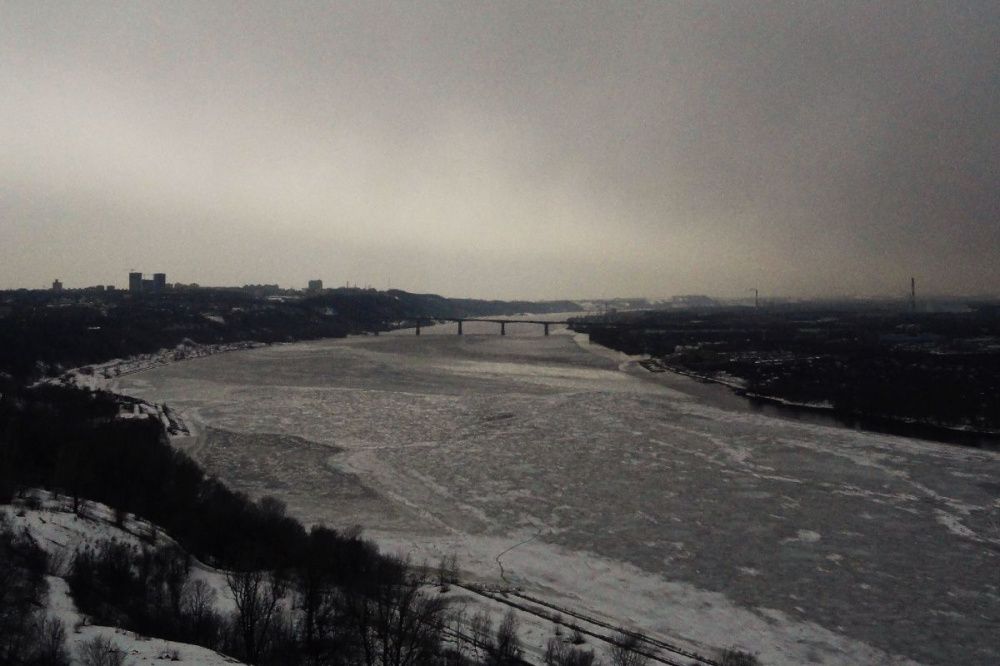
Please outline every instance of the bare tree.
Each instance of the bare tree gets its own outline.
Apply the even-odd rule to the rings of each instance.
[[[438,582],[441,592],[448,592],[450,584],[457,582],[458,576],[457,554],[452,553],[442,556],[439,563],[437,572]]]
[[[440,652],[440,629],[445,619],[446,600],[436,597],[429,597],[423,594],[413,582],[408,580],[390,584],[383,584],[364,592],[356,591],[344,595],[342,599],[342,616],[347,621],[359,652],[358,659],[367,666],[414,666],[433,662]]]
[[[513,609],[509,609],[497,630],[492,658],[489,663],[499,665],[514,664],[520,660],[521,650],[520,640],[518,634],[518,622],[516,614]]]
[[[488,613],[484,610],[480,610],[472,618],[469,625],[469,630],[473,647],[476,653],[478,661],[484,662],[493,651],[493,630],[492,621]]]
[[[458,666],[470,663],[471,653],[471,647],[467,635],[467,622],[466,607],[465,603],[453,604],[449,603],[444,610],[440,618],[439,633],[441,646],[440,659],[441,666]]]
[[[322,658],[323,653],[330,650],[335,642],[336,629],[337,597],[333,587],[314,578],[304,577],[300,582],[298,606],[302,611],[302,616],[299,624],[302,635],[303,647],[307,655],[319,662]]]
[[[181,603],[182,612],[195,617],[199,617],[213,610],[217,593],[210,585],[203,580],[195,579],[186,582],[183,589]]]
[[[619,630],[612,638],[607,652],[610,666],[646,666],[649,662],[649,658],[638,651],[642,643],[641,635]]]
[[[29,659],[26,663],[43,664],[50,666],[59,666],[72,663],[66,645],[66,631],[63,622],[54,617],[47,617],[39,625],[37,639],[34,646],[34,660]]]
[[[238,638],[241,642],[244,657],[251,663],[258,663],[265,651],[271,636],[271,629],[279,608],[279,602],[284,594],[284,587],[276,578],[263,570],[230,572],[226,574],[226,581],[236,607],[234,618]]]
[[[310,663],[331,663],[339,649],[338,642],[343,631],[338,632],[337,619],[339,593],[336,588],[336,571],[333,554],[339,550],[341,537],[334,531],[318,525],[311,530],[302,562],[296,569],[295,576],[298,608],[302,611],[297,623],[303,650]]]
[[[222,620],[219,614],[215,611],[216,591],[203,580],[189,580],[184,585],[181,597],[181,615],[187,624],[187,630],[198,644],[217,648]]]
[[[69,663],[64,650],[65,631],[61,622],[47,618],[43,611],[48,588],[45,577],[49,564],[49,557],[26,532],[20,533],[14,531],[6,514],[0,511],[0,664],[52,664]]]

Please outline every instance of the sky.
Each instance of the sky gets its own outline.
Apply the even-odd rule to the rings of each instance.
[[[1000,2],[977,2],[477,2],[56,2],[0,0],[0,288],[127,283],[127,271],[166,272],[168,281],[212,285],[267,283],[303,288],[309,279],[482,298],[666,297],[677,294],[808,296],[904,295],[912,275],[925,293],[1000,295]]]

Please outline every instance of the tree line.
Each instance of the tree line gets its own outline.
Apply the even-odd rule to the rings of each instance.
[[[580,305],[566,301],[541,302],[452,299],[432,294],[414,294],[399,290],[334,289],[299,301],[262,300],[242,290],[209,288],[139,296],[116,292],[90,297],[78,295],[76,301],[62,302],[67,296],[49,291],[0,292],[0,306],[10,311],[0,315],[0,379],[5,373],[20,381],[56,374],[65,369],[172,348],[186,339],[205,344],[251,341],[270,343],[330,337],[383,330],[412,320],[532,312],[577,311]]]
[[[650,354],[668,367],[706,377],[725,376],[741,379],[747,393],[802,403],[825,403],[840,415],[914,421],[936,426],[963,427],[981,431],[1000,431],[1000,318],[991,312],[949,313],[854,312],[782,309],[777,311],[663,312],[626,313],[613,317],[582,319],[574,324],[576,330],[588,332],[592,341],[631,354]]]

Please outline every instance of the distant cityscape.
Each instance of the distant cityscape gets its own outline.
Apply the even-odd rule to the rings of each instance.
[[[660,298],[632,297],[588,298],[572,300],[586,310],[606,313],[616,310],[645,309],[711,309],[730,306],[762,308],[786,307],[804,304],[821,305],[825,307],[871,308],[903,306],[912,311],[956,311],[987,308],[994,310],[998,307],[998,298],[994,295],[958,296],[946,294],[934,294],[918,299],[915,277],[910,277],[907,292],[894,295],[852,296],[801,298],[763,295],[757,288],[748,289],[748,296],[714,297],[703,294],[683,294]],[[362,285],[348,281],[337,287],[326,287],[323,279],[309,279],[304,287],[283,287],[277,284],[251,284],[223,286],[202,285],[195,283],[168,282],[166,272],[153,273],[148,277],[141,271],[129,270],[127,289],[121,289],[114,285],[95,285],[75,288],[67,287],[61,279],[54,279],[48,292],[65,295],[64,301],[97,296],[114,295],[115,299],[134,297],[154,296],[198,290],[210,290],[224,292],[240,292],[255,299],[282,302],[295,301],[324,294],[350,292],[375,292],[380,291],[368,283]],[[15,292],[46,291],[21,288],[1,291],[11,293]]]
[[[180,282],[172,283],[167,282],[167,273],[154,273],[148,278],[141,271],[129,271],[128,278],[128,293],[133,294],[161,294],[167,291],[193,289],[201,289],[201,285],[195,282],[185,284]],[[323,292],[323,280],[309,280],[305,289],[285,289],[276,284],[247,284],[240,287],[210,287],[214,289],[240,289],[254,292],[259,295],[273,295],[290,292],[294,293],[304,291],[309,294],[318,294]],[[51,291],[80,291],[101,292],[116,291],[117,287],[112,284],[105,285],[99,284],[72,290],[66,287],[60,279],[56,278],[52,283]],[[351,286],[348,281],[347,288]]]
[[[194,290],[203,288],[199,283],[167,283],[167,274],[162,272],[154,273],[149,277],[139,271],[131,270],[128,275],[127,293],[135,295],[158,294],[174,291]],[[205,287],[210,289],[233,290],[241,290],[259,298],[310,295],[317,295],[329,290],[324,288],[323,279],[310,279],[304,289],[284,288],[276,284],[248,284],[241,287],[235,286]],[[67,287],[59,278],[52,281],[50,292],[71,292],[103,293],[119,291],[115,285],[95,285],[72,289]],[[362,288],[349,282],[341,289],[375,291],[370,285]]]

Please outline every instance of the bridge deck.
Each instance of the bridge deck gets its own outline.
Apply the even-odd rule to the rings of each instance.
[[[432,324],[438,322],[454,322],[458,324],[457,335],[464,335],[463,326],[464,322],[483,322],[496,324],[500,324],[500,335],[506,335],[506,328],[507,324],[523,324],[538,325],[543,327],[545,336],[549,335],[550,327],[555,326],[568,326],[570,321],[564,320],[556,320],[552,321],[528,319],[502,319],[482,317],[456,318],[454,317],[443,317],[439,318],[433,318],[419,319],[415,320],[415,331],[416,335],[420,335],[422,327],[428,324]]]

